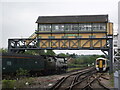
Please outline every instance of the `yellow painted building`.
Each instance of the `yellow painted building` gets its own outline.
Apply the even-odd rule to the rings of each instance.
[[[109,22],[108,17],[108,15],[81,15],[79,16],[39,16],[36,22],[38,25],[38,27],[36,31],[37,37],[39,39],[41,39],[39,43],[39,45],[41,48],[45,48],[49,47],[54,48],[69,48],[77,48],[82,47],[87,48],[94,47],[92,48],[99,47],[106,47],[106,45],[107,39],[103,39],[113,35],[113,23]]]

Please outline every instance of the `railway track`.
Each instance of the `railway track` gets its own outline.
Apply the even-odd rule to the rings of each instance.
[[[104,76],[103,75],[103,73],[99,74],[97,72],[95,69],[96,68],[91,67],[93,68],[86,69],[80,72],[77,72],[69,75],[62,78],[52,86],[49,90],[62,90],[60,89],[65,90],[73,90],[79,88],[83,90],[92,89],[97,88],[101,88],[107,90],[109,90],[109,88],[103,85],[100,81],[100,77]],[[95,87],[96,86],[98,87]]]

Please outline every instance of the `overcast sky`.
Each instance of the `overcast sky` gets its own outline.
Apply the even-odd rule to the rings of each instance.
[[[39,15],[40,16],[44,16],[61,15],[89,15],[108,14],[109,16],[109,20],[114,23],[114,30],[117,30],[118,24],[118,1],[120,0],[1,0],[0,7],[0,12],[1,10],[0,17],[0,25],[3,25],[1,26],[0,27],[0,37],[2,33],[2,38],[0,41],[0,47],[2,43],[2,47],[7,48],[9,38],[21,38],[28,37],[36,30],[37,24],[35,23]],[[79,54],[82,53],[87,52],[85,51],[74,51],[74,52]],[[73,51],[68,50],[70,51],[63,51],[72,53]],[[59,53],[62,52],[58,50],[55,52]],[[93,51],[88,52],[88,54],[91,53],[89,54],[93,53]],[[98,54],[102,53],[97,51]],[[94,51],[95,54],[97,52],[95,51]]]

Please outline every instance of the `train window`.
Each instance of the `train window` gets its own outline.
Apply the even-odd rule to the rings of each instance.
[[[7,65],[11,66],[12,65],[11,61],[7,61]]]
[[[96,64],[97,64],[98,66],[99,62],[98,60]]]
[[[105,64],[105,60],[103,60],[103,66]]]
[[[35,61],[35,65],[36,64],[39,62]]]

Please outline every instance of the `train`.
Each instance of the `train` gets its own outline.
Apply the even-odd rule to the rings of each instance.
[[[105,58],[99,57],[101,58],[97,58],[95,62],[95,66],[97,71],[100,72],[104,72],[108,70],[109,68],[109,60]]]
[[[25,70],[29,71],[30,74],[43,75],[54,73],[66,72],[67,66],[67,57],[58,56],[44,55],[27,55],[23,54],[7,53],[2,53],[0,56],[2,56],[2,74],[15,74],[17,70],[19,70],[21,67],[24,71]]]

